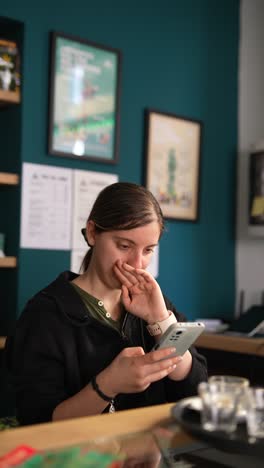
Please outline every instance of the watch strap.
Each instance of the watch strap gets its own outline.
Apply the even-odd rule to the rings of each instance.
[[[156,336],[164,333],[168,328],[172,324],[177,322],[177,320],[175,316],[172,311],[168,311],[169,313],[169,317],[162,321],[158,321],[152,324],[147,325],[147,329],[150,335],[152,336]]]

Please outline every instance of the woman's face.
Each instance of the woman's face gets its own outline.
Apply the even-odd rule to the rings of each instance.
[[[146,269],[149,264],[155,248],[158,243],[160,235],[160,226],[156,220],[144,226],[129,230],[122,230],[97,233],[93,222],[89,220],[87,232],[89,244],[93,246],[93,253],[91,261],[91,266],[96,269],[97,273],[101,280],[112,287],[121,287],[113,271],[113,266],[118,259],[129,264],[135,268]]]

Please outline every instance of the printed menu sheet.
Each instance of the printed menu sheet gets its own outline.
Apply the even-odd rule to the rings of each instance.
[[[111,174],[99,172],[76,170],[75,169],[73,177],[73,206],[72,229],[73,234],[72,241],[71,264],[71,271],[78,273],[84,256],[88,249],[88,247],[81,233],[81,229],[85,228],[87,219],[96,198],[100,191],[107,186],[118,181],[118,176],[115,174]]]
[[[82,249],[86,247],[86,244],[81,233],[81,229],[85,228],[87,219],[96,198],[100,191],[107,186],[118,181],[118,176],[115,174],[111,174],[99,172],[76,170],[74,171],[73,192],[73,216],[72,220],[73,232],[73,236],[72,249]]]
[[[72,198],[72,170],[67,168],[61,168],[53,166],[24,163],[22,173],[22,188],[21,225],[20,246],[23,248],[46,249],[67,250],[71,250],[71,230]]]

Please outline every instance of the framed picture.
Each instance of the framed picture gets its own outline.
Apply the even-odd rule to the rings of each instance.
[[[264,151],[257,151],[251,153],[249,159],[249,225],[255,225],[264,226]]]
[[[53,32],[51,36],[50,96],[49,101],[49,123],[48,152],[52,155],[90,160],[98,162],[116,164],[118,157],[119,129],[120,77],[121,53],[117,50],[96,44],[82,39]]]
[[[147,110],[145,119],[146,129],[146,136],[145,147],[146,155],[145,164],[146,168],[145,173],[145,185],[151,191],[158,201],[165,217],[167,218],[191,221],[197,221],[198,217],[199,191],[199,176],[201,145],[201,134],[202,126],[201,122],[154,110]]]

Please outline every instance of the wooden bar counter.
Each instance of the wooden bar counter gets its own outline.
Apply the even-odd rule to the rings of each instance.
[[[171,421],[170,412],[171,408],[175,403],[161,405],[131,410],[122,411],[111,414],[105,414],[62,421],[15,428],[6,430],[0,433],[0,457],[21,444],[26,444],[38,450],[54,450],[60,448],[76,445],[84,444],[99,438],[110,438],[121,435],[149,430],[159,425]],[[178,444],[188,443],[192,438],[179,429],[179,439]]]
[[[204,333],[195,341],[195,346],[201,348],[212,349],[222,351],[245,354],[263,357],[264,355],[264,338],[256,338],[244,336],[229,335],[209,333]]]

